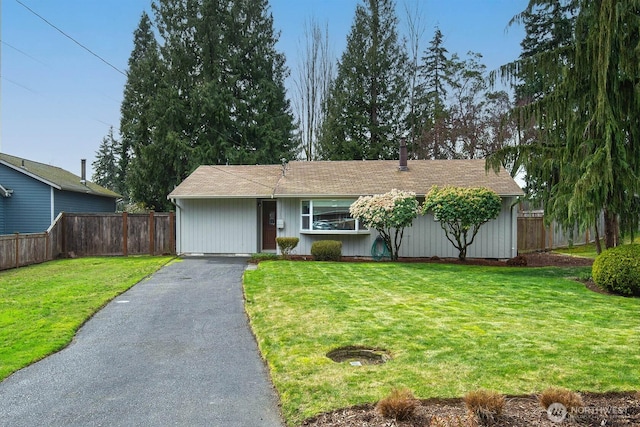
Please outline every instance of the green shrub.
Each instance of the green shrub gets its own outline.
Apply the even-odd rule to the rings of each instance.
[[[251,255],[250,261],[253,262],[257,262],[269,260],[274,260],[279,259],[277,255],[273,253],[255,253]]]
[[[286,258],[290,255],[291,251],[298,245],[299,241],[299,237],[276,237],[276,241],[282,255]]]
[[[342,254],[342,242],[334,240],[320,240],[313,243],[311,247],[311,254],[316,261],[340,261]]]
[[[599,255],[594,262],[592,268],[592,276],[595,283],[599,286],[614,293],[629,296],[636,295],[640,296],[640,245],[636,244],[632,244],[617,247],[606,250]]]

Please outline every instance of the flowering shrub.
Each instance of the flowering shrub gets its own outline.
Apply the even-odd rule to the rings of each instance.
[[[418,204],[415,193],[393,189],[388,193],[369,196],[363,196],[359,198],[351,205],[349,210],[352,217],[357,219],[368,227],[377,230],[380,235],[383,239],[389,251],[392,260],[397,260],[399,250],[403,236],[404,228],[410,226],[418,213]]]
[[[447,238],[459,252],[459,260],[465,260],[468,246],[472,244],[481,225],[497,217],[501,210],[501,198],[494,192],[486,188],[471,188],[449,187],[439,188],[434,186],[426,196],[422,209],[422,214],[432,213],[443,229]]]

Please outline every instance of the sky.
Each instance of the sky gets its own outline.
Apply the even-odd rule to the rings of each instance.
[[[98,148],[112,125],[117,138],[127,64],[133,45],[133,35],[143,11],[151,12],[151,0],[0,0],[0,23],[1,27],[0,64],[0,152],[60,167],[80,175],[80,159],[87,159],[90,177]],[[419,18],[424,31],[422,49],[428,46],[436,26],[440,28],[448,51],[463,56],[469,51],[481,53],[487,69],[492,70],[517,58],[524,33],[521,27],[506,27],[510,19],[525,8],[529,0],[396,0],[401,33],[406,28],[407,10]],[[304,25],[311,17],[328,26],[329,38],[336,60],[342,53],[353,22],[356,6],[363,0],[269,0],[275,29],[281,33],[277,48],[285,54],[289,69],[294,73],[298,65],[300,48],[304,41]],[[294,87],[290,76],[286,87]]]

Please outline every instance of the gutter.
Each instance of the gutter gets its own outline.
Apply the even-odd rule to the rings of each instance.
[[[0,196],[7,198],[11,197],[13,193],[13,190],[11,189],[7,189],[1,185],[0,186]]]
[[[176,248],[176,255],[181,255],[180,248],[181,250],[181,234],[179,231],[181,230],[181,226],[182,214],[178,214],[184,209],[179,204],[175,198],[169,198],[168,196],[169,201],[176,206],[176,225],[175,223],[176,229],[176,242],[175,240]]]

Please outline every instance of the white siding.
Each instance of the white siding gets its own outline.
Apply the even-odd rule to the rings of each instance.
[[[258,226],[257,203],[255,199],[178,199],[177,204],[177,251],[181,254],[244,254],[258,252],[257,244],[258,240]]]
[[[300,234],[300,199],[291,199],[287,198],[278,200],[278,218],[284,220],[285,227],[278,231],[278,236],[299,236],[300,241],[293,253],[300,255],[310,255],[312,243],[317,240],[339,240],[343,242],[343,256],[360,256],[369,257],[372,245],[378,235],[375,230],[368,234],[351,235],[345,234]],[[482,226],[474,242],[468,249],[467,258],[484,258],[507,259],[516,255],[516,239],[515,228],[517,224],[517,213],[511,209],[512,199],[503,199],[503,207],[499,217]],[[447,239],[439,223],[434,221],[431,215],[417,217],[412,227],[405,229],[404,236],[400,252],[400,257],[427,257],[436,256],[444,258],[454,258],[458,256],[458,252]]]

